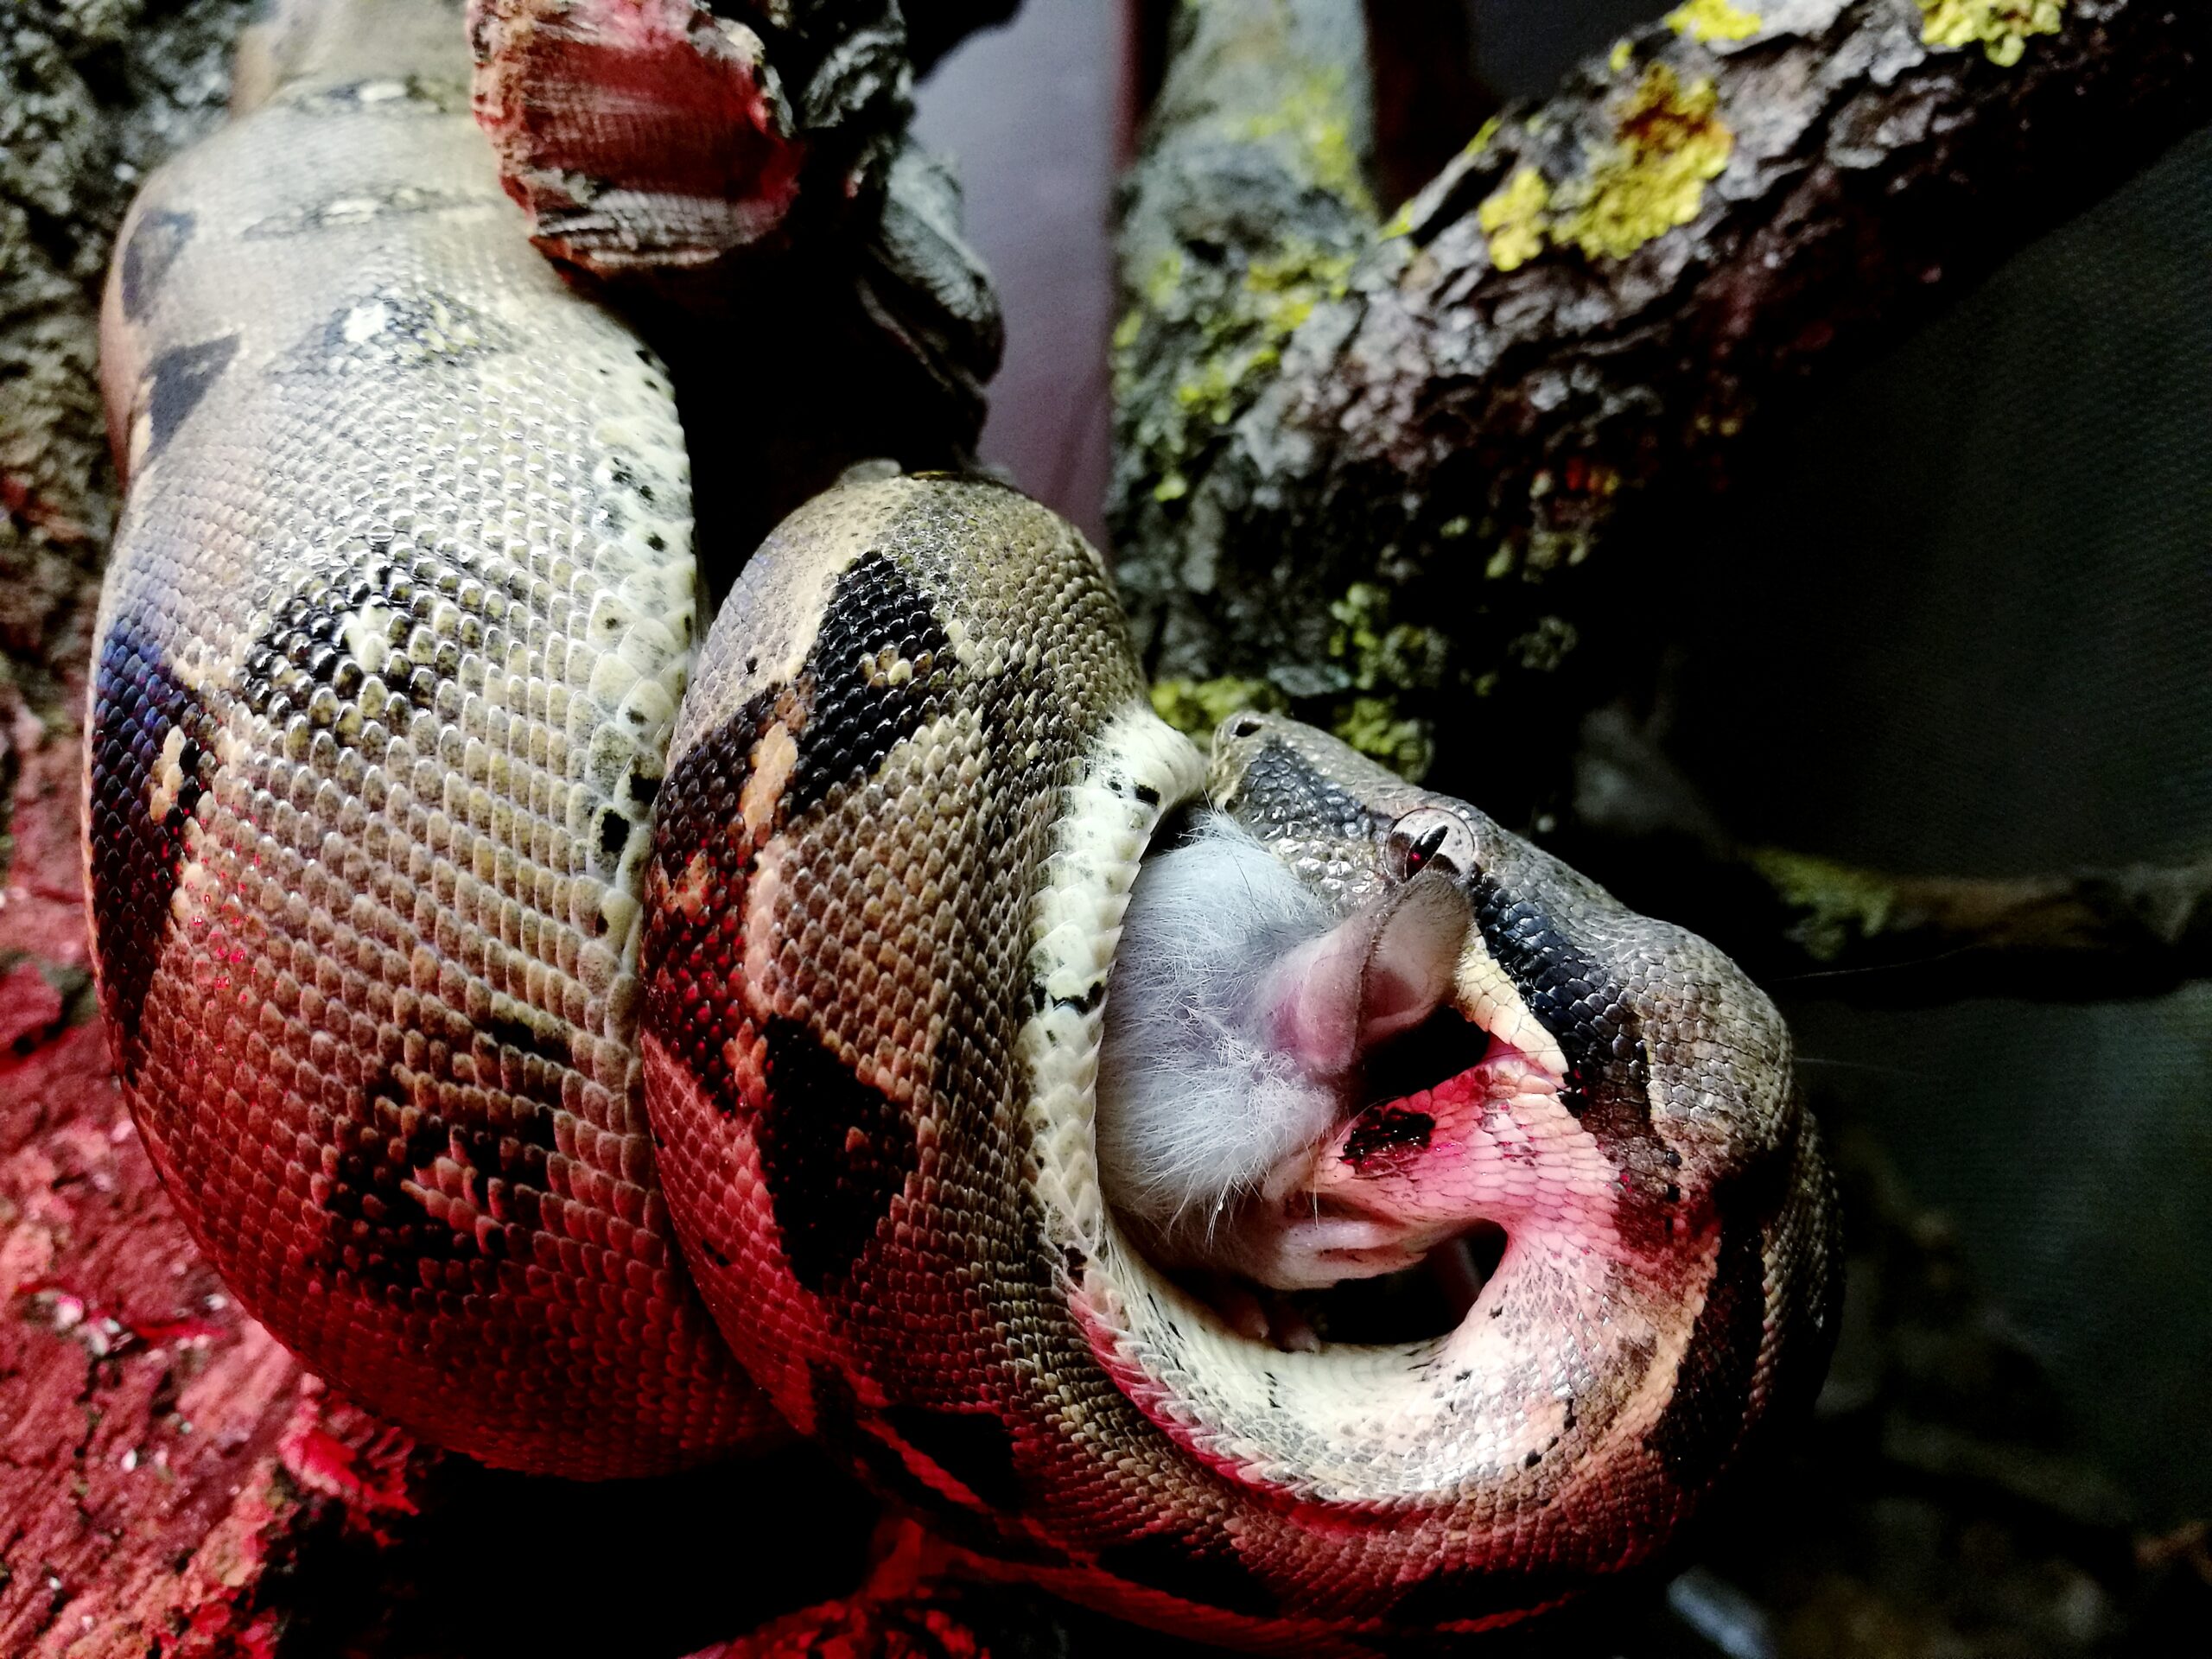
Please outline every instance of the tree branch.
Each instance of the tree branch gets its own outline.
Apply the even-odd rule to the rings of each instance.
[[[1357,84],[1317,92],[1356,57],[1317,44],[1357,6],[1228,0],[1185,31],[1132,186],[1122,247],[1128,311],[1117,336],[1117,464],[1111,513],[1147,660],[1194,709],[1259,690],[1402,765],[1438,742],[1441,777],[1555,774],[1577,718],[1604,695],[1560,680],[1606,603],[1615,542],[1656,542],[1656,485],[1721,481],[1739,436],[1779,389],[1825,362],[1859,359],[2040,232],[2124,179],[2207,114],[2212,10],[2130,0],[1962,6],[1939,0],[1789,0],[1746,9],[1697,0],[1584,69],[1549,103],[1489,127],[1389,226],[1373,229],[1355,166],[1363,111]]]
[[[2004,878],[1897,874],[1732,838],[1655,745],[1616,708],[1586,721],[1576,760],[1573,810],[1549,845],[1633,906],[1685,924],[1715,940],[1758,978],[1780,988],[1827,982],[1855,1001],[1914,1006],[1996,994],[2072,1002],[2159,994],[2212,972],[2212,855],[2173,866],[2139,865]]]

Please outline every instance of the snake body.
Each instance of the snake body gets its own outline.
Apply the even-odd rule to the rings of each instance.
[[[688,466],[665,376],[611,316],[574,296],[521,235],[471,120],[458,15],[429,7],[335,11],[329,31],[286,43],[300,67],[265,104],[162,170],[123,227],[106,302],[105,372],[129,490],[98,624],[86,812],[95,957],[119,1071],[156,1160],[244,1301],[318,1370],[423,1433],[521,1466],[631,1473],[715,1451],[766,1419],[683,1279],[652,1171],[634,1040],[639,881],[666,741],[695,643]]]
[[[339,0],[290,41],[275,93],[150,182],[125,226],[108,296],[106,379],[130,490],[100,613],[87,740],[87,857],[99,992],[130,1104],[196,1236],[251,1311],[318,1371],[417,1433],[505,1465],[602,1476],[671,1467],[794,1425],[974,1556],[1137,1618],[1238,1642],[1367,1643],[1510,1621],[1656,1552],[1784,1398],[1818,1377],[1834,1294],[1834,1200],[1772,1005],[1702,940],[1637,914],[1462,803],[1413,788],[1308,728],[1245,715],[1217,734],[1211,765],[1152,714],[1103,561],[1069,525],[1002,485],[937,476],[847,483],[800,510],[756,554],[696,654],[687,461],[664,375],[615,319],[562,285],[530,247],[467,117],[455,14],[427,0]],[[1504,1259],[1458,1327],[1417,1341],[1287,1354],[1238,1335],[1132,1244],[1098,1176],[1092,1099],[1116,942],[1140,861],[1171,814],[1203,796],[1241,822],[1338,913],[1370,901],[1440,849],[1472,916],[1452,1006],[1516,1057],[1513,1089],[1384,1103],[1347,1127],[1342,1161],[1377,1183],[1442,1181],[1507,1230]]]

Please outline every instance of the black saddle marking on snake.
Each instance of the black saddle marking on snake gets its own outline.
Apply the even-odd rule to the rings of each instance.
[[[1785,1183],[1802,1159],[1808,1120],[1801,1110],[1790,1118],[1781,1141],[1770,1156],[1719,1189],[1713,1200],[1720,1230],[1714,1268],[1668,1406],[1645,1437],[1645,1444],[1662,1459],[1672,1478],[1688,1491],[1709,1481],[1743,1442],[1767,1341],[1767,1226],[1787,1200]],[[1824,1325],[1814,1310],[1839,1305],[1842,1290],[1840,1252],[1823,1286],[1789,1304],[1778,1342],[1823,1356],[1835,1338],[1832,1325]],[[1784,1406],[1778,1399],[1768,1403],[1769,1420]],[[1822,1367],[1808,1371],[1816,1386]],[[1824,1184],[1833,1179],[1823,1168],[1819,1178]]]
[[[360,1116],[350,1121],[353,1146],[339,1153],[322,1207],[331,1224],[325,1247],[324,1262],[392,1297],[404,1298],[421,1290],[443,1264],[475,1255],[475,1241],[434,1217],[408,1185],[453,1143],[452,1129],[442,1116],[416,1103],[414,1090],[399,1070],[387,1070],[370,1088],[360,1103]]]
[[[810,688],[809,713],[786,796],[783,816],[787,823],[822,803],[834,787],[872,773],[894,746],[910,736],[938,710],[944,677],[921,666],[938,664],[951,646],[931,601],[882,552],[865,554],[838,577],[800,680]],[[886,651],[917,664],[913,676],[902,683],[890,683],[873,669]]]
[[[519,1020],[501,1019],[476,1025],[449,1013],[436,1037],[420,1045],[420,1065],[398,1062],[383,1066],[344,1121],[354,1148],[342,1154],[321,1208],[334,1220],[325,1259],[389,1293],[405,1294],[423,1286],[425,1264],[496,1260],[505,1254],[506,1224],[537,1226],[550,1159],[557,1154],[557,1116],[563,1107],[563,1076],[550,1067],[567,1065],[566,1044],[547,1039]],[[470,1211],[488,1213],[498,1225],[479,1231],[438,1217],[407,1187],[443,1156],[474,1173],[466,1195]],[[493,1081],[511,1097],[490,1117],[441,1108],[440,1097]],[[496,1277],[490,1266],[466,1268],[474,1289],[493,1289]]]
[[[1471,883],[1475,919],[1487,945],[1541,1023],[1558,1041],[1570,1067],[1560,1100],[1610,1154],[1617,1156],[1630,1145],[1649,1143],[1656,1154],[1648,1096],[1649,1069],[1639,1022],[1618,982],[1567,940],[1533,899],[1507,896],[1486,876],[1476,876]]]
[[[878,1090],[862,1083],[840,1058],[830,1053],[803,1024],[775,1017],[766,1023],[765,1067],[769,1104],[761,1122],[761,1160],[775,1215],[796,1277],[818,1294],[849,1273],[916,1166],[918,1152],[903,1109]]]
[[[366,677],[346,645],[345,628],[382,589],[389,592],[389,567],[383,582],[373,574],[346,579],[343,588],[325,580],[309,579],[294,595],[275,607],[243,658],[237,694],[251,711],[278,726],[293,712],[311,709],[315,688],[328,687],[339,696],[351,701]],[[388,690],[404,699],[408,694],[405,674],[379,674]]]
[[[201,342],[173,347],[156,358],[149,367],[145,412],[149,429],[146,448],[136,463],[141,467],[160,454],[232,361],[238,345],[236,335],[227,335]]]
[[[194,234],[197,219],[190,212],[156,211],[143,215],[120,252],[118,274],[119,295],[125,315],[134,321],[143,321],[161,282]]]
[[[91,890],[104,984],[111,988],[110,1014],[117,1028],[116,1054],[127,1083],[137,1077],[138,1018],[159,957],[186,849],[185,829],[204,790],[213,784],[214,722],[200,700],[173,675],[166,655],[149,637],[129,624],[118,624],[102,644],[95,669],[89,738],[94,760],[90,801]],[[156,780],[172,732],[183,737],[174,760],[181,778],[173,798],[164,804],[154,799]],[[138,925],[145,918],[158,918],[152,927]]]
[[[1242,795],[1258,804],[1262,815],[1271,801],[1292,804],[1301,810],[1318,805],[1321,819],[1349,836],[1366,831],[1377,836],[1388,829],[1389,820],[1335,785],[1316,778],[1308,764],[1287,747],[1270,741],[1255,752],[1238,785]]]
[[[388,285],[375,288],[347,300],[272,365],[270,372],[275,380],[367,373],[403,373],[435,366],[450,366],[514,348],[514,335],[504,323],[454,296],[432,289],[410,290]]]
[[[1744,1433],[1764,1334],[1765,1307],[1764,1240],[1758,1213],[1741,1203],[1727,1202],[1724,1197],[1718,1259],[1667,1409],[1644,1438],[1679,1484],[1693,1490],[1711,1478]]]

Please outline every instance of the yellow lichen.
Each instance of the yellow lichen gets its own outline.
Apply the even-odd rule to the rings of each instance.
[[[1243,283],[1246,291],[1258,297],[1258,312],[1264,324],[1286,333],[1302,323],[1319,298],[1342,299],[1346,295],[1356,255],[1348,251],[1329,255],[1309,244],[1292,243],[1274,257],[1255,258],[1245,272]]]
[[[1608,56],[1608,67],[1611,73],[1618,74],[1624,71],[1633,60],[1633,44],[1625,37],[1615,42]]]
[[[1663,20],[1676,34],[1705,42],[1719,40],[1738,41],[1752,38],[1762,28],[1762,20],[1757,14],[1739,9],[1726,0],[1688,0]]]
[[[1541,174],[1534,167],[1523,166],[1503,186],[1478,207],[1478,222],[1488,238],[1491,264],[1501,271],[1512,270],[1541,251],[1551,224],[1548,213],[1552,194]]]
[[[1147,299],[1155,310],[1164,308],[1173,296],[1182,277],[1184,268],[1183,254],[1179,248],[1171,248],[1161,255],[1145,280],[1144,287]]]
[[[1556,218],[1549,232],[1556,242],[1574,245],[1588,257],[1624,258],[1659,235],[1694,220],[1701,208],[1704,184],[1724,171],[1734,146],[1733,134],[1719,116],[1719,93],[1710,79],[1700,79],[1685,87],[1668,64],[1654,63],[1619,117],[1615,143],[1593,156],[1588,176],[1554,192],[1554,205],[1566,210]]]
[[[1989,61],[2005,67],[2018,63],[2024,52],[2026,38],[2031,35],[2055,34],[2062,28],[2065,0],[1917,0],[1923,17],[1922,38],[1928,45],[1957,48],[1980,44]]]
[[[1143,283],[1143,303],[1123,317],[1115,334],[1112,365],[1116,400],[1145,404],[1135,437],[1157,479],[1152,496],[1164,505],[1189,494],[1193,461],[1246,406],[1262,372],[1275,366],[1287,341],[1321,302],[1345,297],[1357,257],[1351,250],[1329,251],[1308,238],[1292,238],[1236,275],[1207,264],[1188,271],[1179,251],[1163,257]],[[1166,399],[1140,398],[1138,350],[1148,317],[1196,337],[1198,350],[1183,362]]]
[[[1256,259],[1248,267],[1230,306],[1201,324],[1205,351],[1173,390],[1176,404],[1217,427],[1236,417],[1240,404],[1239,390],[1252,373],[1272,367],[1280,361],[1281,349],[1322,299],[1340,299],[1346,294],[1355,255],[1348,251],[1328,255],[1309,243],[1293,242],[1274,256]]]
[[[1870,938],[1885,931],[1896,912],[1896,893],[1878,878],[1816,857],[1777,849],[1757,849],[1751,861],[1786,906],[1800,913],[1789,931],[1815,960],[1834,960],[1853,938]]]
[[[1433,760],[1433,742],[1428,721],[1399,716],[1393,699],[1363,696],[1352,700],[1331,723],[1334,734],[1351,747],[1386,765],[1409,781],[1419,782]]]
[[[1243,136],[1255,142],[1281,136],[1292,140],[1306,173],[1315,185],[1344,200],[1363,215],[1372,215],[1376,208],[1363,176],[1346,111],[1344,72],[1338,67],[1302,76],[1276,110],[1250,118],[1243,125]]]
[[[1165,721],[1194,738],[1205,739],[1229,715],[1249,709],[1273,712],[1284,709],[1287,702],[1276,689],[1265,680],[1226,676],[1205,680],[1172,678],[1155,683],[1149,690],[1154,709]]]
[[[1227,421],[1235,412],[1234,396],[1236,385],[1249,364],[1249,359],[1240,359],[1234,366],[1218,358],[1206,359],[1173,387],[1173,396],[1178,404],[1217,423]]]
[[[1441,683],[1449,646],[1442,635],[1431,628],[1390,620],[1391,599],[1388,591],[1377,584],[1357,582],[1327,607],[1334,624],[1327,642],[1327,655],[1346,667],[1351,690],[1362,692],[1434,688]]]

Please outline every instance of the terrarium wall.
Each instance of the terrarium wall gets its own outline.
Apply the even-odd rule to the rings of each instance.
[[[2202,861],[2212,842],[2212,138],[2200,134],[2103,205],[2019,255],[1951,314],[1770,433],[1714,522],[1674,550],[1670,748],[1744,839],[1892,872],[1985,876]],[[1947,999],[1940,960],[1914,972],[1782,983],[1819,1099],[1880,1136],[1917,1198],[1954,1218],[1965,1254],[2021,1338],[2050,1365],[2094,1451],[2150,1510],[2174,1521],[2212,1509],[2212,1446],[2202,1430],[2203,1386],[2212,1376],[2212,988],[2195,983],[2161,996],[2076,1001],[2082,985],[2054,985],[2050,999]]]

